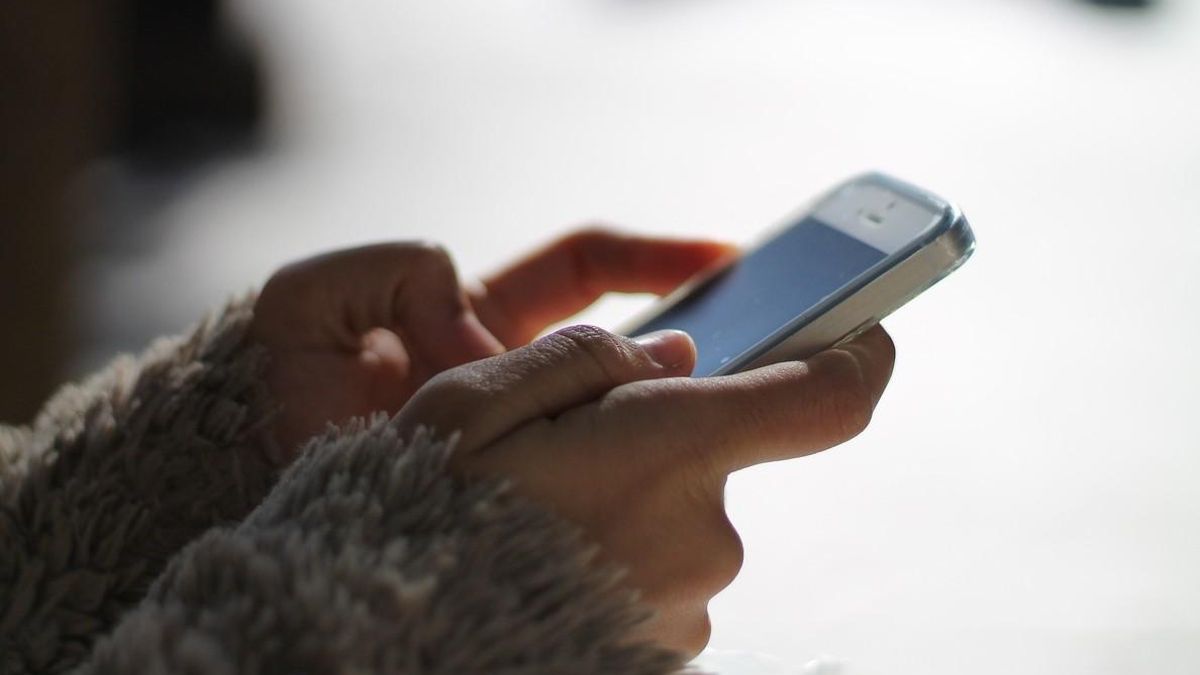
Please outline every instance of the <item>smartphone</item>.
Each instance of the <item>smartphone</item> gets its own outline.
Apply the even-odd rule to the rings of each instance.
[[[738,372],[789,359],[801,359],[858,335],[962,265],[974,250],[975,238],[962,212],[951,203],[927,191],[884,174],[872,173],[854,178],[830,190],[755,247],[728,264],[692,280],[619,331],[632,337],[662,329],[679,329],[691,334],[699,353],[693,376],[712,376]]]

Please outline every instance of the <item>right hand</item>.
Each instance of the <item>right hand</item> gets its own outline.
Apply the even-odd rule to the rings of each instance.
[[[724,510],[723,493],[728,473],[751,465],[811,454],[850,439],[865,427],[891,375],[895,351],[889,336],[878,326],[852,341],[799,362],[785,362],[734,375],[691,379],[696,349],[683,332],[665,331],[635,341],[587,326],[573,326],[503,354],[447,370],[427,382],[400,412],[399,423],[408,434],[425,425],[439,432],[461,431],[452,466],[466,476],[512,478],[514,490],[577,524],[601,547],[601,560],[628,568],[626,583],[641,591],[641,600],[659,611],[638,636],[694,656],[709,638],[708,600],[733,580],[742,565],[742,545]]]

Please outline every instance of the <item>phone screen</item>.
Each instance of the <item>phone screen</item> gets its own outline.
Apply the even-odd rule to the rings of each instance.
[[[630,333],[634,336],[662,329],[678,329],[690,333],[697,346],[698,356],[694,376],[708,376],[820,303],[846,284],[869,270],[887,256],[885,252],[829,226],[809,215],[705,282],[686,297]]]

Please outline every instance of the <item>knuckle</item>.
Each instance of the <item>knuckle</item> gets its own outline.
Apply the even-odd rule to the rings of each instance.
[[[410,430],[420,426],[425,426],[441,434],[457,431],[466,431],[491,414],[503,414],[509,404],[504,396],[498,396],[500,385],[488,375],[485,360],[442,371],[425,381],[401,409],[399,415],[402,427]]]
[[[692,656],[699,655],[707,646],[711,638],[712,627],[710,615],[705,608],[698,615],[683,637],[680,647],[688,654]]]
[[[619,247],[618,244],[620,237],[616,232],[600,226],[591,226],[579,230],[567,236],[558,244],[570,267],[570,275],[576,291],[582,297],[597,297],[605,289],[596,287],[593,280],[597,273],[603,269]]]
[[[438,313],[444,308],[454,315],[460,314],[467,309],[467,301],[453,260],[446,248],[437,243],[429,241],[415,241],[402,244],[396,267],[401,273],[402,278],[398,291],[404,296],[410,307],[425,306]]]
[[[267,298],[273,300],[305,292],[320,276],[319,270],[327,263],[321,255],[310,258],[290,262],[274,272],[259,292],[259,298]]]
[[[844,439],[852,438],[862,432],[868,425],[873,415],[874,405],[873,399],[856,360],[853,356],[844,352],[837,352],[834,358],[841,364],[832,380],[832,385],[824,396],[829,418],[838,436]]]
[[[600,328],[588,325],[575,325],[560,330],[553,334],[569,354],[580,354],[591,363],[608,379],[618,379],[623,365],[632,358],[633,351],[623,338]]]
[[[285,286],[297,278],[302,276],[305,265],[300,261],[293,261],[281,267],[273,273],[266,283],[261,293],[266,293],[281,286]]]
[[[610,225],[598,222],[590,222],[582,225],[565,237],[564,242],[569,246],[586,248],[600,244],[604,244],[620,238],[620,233]]]
[[[865,388],[859,386],[857,395],[849,396],[839,409],[839,416],[842,421],[841,430],[847,439],[859,435],[868,427],[873,416],[873,406],[869,396],[865,392]]]
[[[741,538],[722,509],[719,515],[718,522],[713,536],[714,542],[708,562],[708,570],[706,576],[707,588],[713,595],[731,584],[740,572],[744,563],[745,551]]]
[[[286,266],[273,274],[263,286],[259,292],[255,305],[255,320],[261,320],[278,305],[282,299],[288,297],[293,274]]]
[[[744,564],[745,550],[741,539],[720,505],[714,505],[709,516],[693,520],[683,527],[688,529],[695,528],[687,550],[693,552],[684,556],[681,549],[676,553],[682,556],[670,577],[663,580],[664,591],[672,598],[687,598],[689,602],[707,601],[727,587],[736,579]]]
[[[440,372],[428,380],[420,389],[418,393],[422,401],[429,400],[439,406],[444,406],[450,409],[455,409],[459,405],[463,405],[482,395],[486,395],[481,378],[477,377],[475,371],[468,365]]]
[[[435,241],[422,239],[409,242],[408,244],[415,255],[428,259],[435,262],[440,262],[449,260],[449,254],[446,248],[440,243]]]
[[[416,240],[395,245],[397,255],[401,257],[408,266],[423,270],[438,271],[454,271],[454,266],[452,258],[448,250],[439,243],[427,240]]]
[[[890,336],[881,326],[877,326],[855,340],[842,346],[842,350],[853,354],[861,371],[866,375],[872,375],[863,379],[886,382],[892,371],[896,356],[896,350],[895,345]]]
[[[896,358],[896,347],[894,341],[888,332],[879,325],[876,329],[879,336],[879,348],[882,363],[890,369]]]

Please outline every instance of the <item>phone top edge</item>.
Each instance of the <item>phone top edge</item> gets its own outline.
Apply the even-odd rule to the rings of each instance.
[[[953,204],[933,193],[878,171],[858,175],[836,186],[815,203],[806,215],[889,256],[907,250],[913,242],[929,243],[955,224],[961,213]]]
[[[870,171],[850,180],[862,180],[876,183],[912,199],[938,209],[942,216],[941,220],[928,232],[928,240],[931,241],[946,233],[953,233],[955,238],[961,241],[965,260],[973,253],[975,246],[975,239],[973,231],[963,211],[954,203],[926,189],[880,171]]]
[[[878,185],[900,194],[916,202],[932,206],[940,211],[946,211],[957,210],[949,201],[926,189],[892,175],[879,171],[867,171],[846,181],[843,185],[848,185],[858,182]]]

